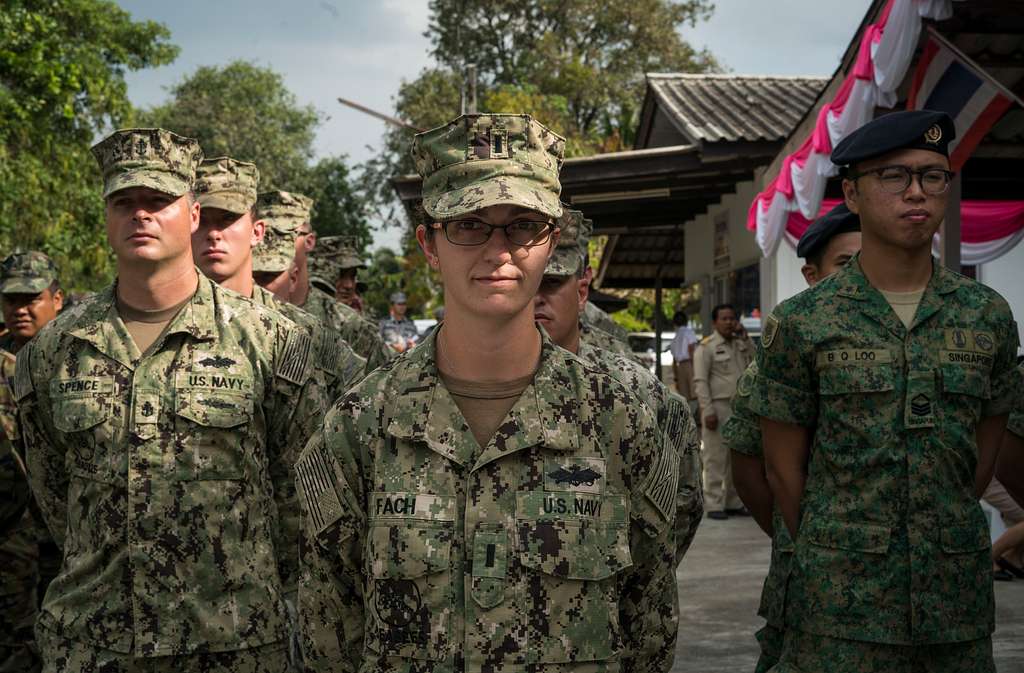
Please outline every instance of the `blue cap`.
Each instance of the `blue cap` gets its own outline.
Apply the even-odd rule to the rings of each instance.
[[[859,216],[848,209],[845,203],[841,202],[827,213],[813,222],[800,238],[797,247],[797,253],[798,257],[805,259],[824,249],[835,235],[861,230]]]
[[[901,149],[922,149],[936,152],[948,157],[948,144],[957,137],[953,120],[946,113],[928,110],[915,110],[890,113],[868,122],[845,137],[834,149],[831,155],[831,161],[838,166],[848,166]]]

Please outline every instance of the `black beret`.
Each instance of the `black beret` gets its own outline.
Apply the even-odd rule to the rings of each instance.
[[[846,136],[834,149],[831,155],[831,161],[838,166],[847,166],[897,150],[906,149],[921,149],[933,151],[948,157],[948,145],[956,137],[955,124],[947,113],[929,110],[897,111],[884,115],[869,122]]]
[[[838,234],[857,231],[861,230],[859,216],[851,212],[844,203],[840,201],[838,205],[812,223],[800,238],[797,247],[797,253],[798,257],[805,259],[824,249],[832,238]]]

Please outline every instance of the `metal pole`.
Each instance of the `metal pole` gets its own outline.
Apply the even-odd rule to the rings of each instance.
[[[477,114],[477,71],[475,62],[467,65],[467,74],[469,97],[467,114]]]
[[[945,216],[940,235],[940,262],[949,269],[959,273],[961,269],[961,201],[962,187],[961,176],[957,174],[950,185],[950,192]]]
[[[655,373],[658,380],[662,382],[662,365],[661,361],[662,343],[662,289],[662,272],[660,266],[655,281],[655,316],[654,320],[655,336]]]

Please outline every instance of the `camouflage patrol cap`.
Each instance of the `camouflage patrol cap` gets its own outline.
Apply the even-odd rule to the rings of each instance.
[[[315,256],[329,261],[331,265],[340,270],[366,267],[358,252],[359,246],[357,236],[343,236],[339,235],[319,238],[315,250]]]
[[[423,178],[423,206],[427,214],[438,221],[459,217],[492,205],[518,205],[554,218],[561,216],[559,172],[563,158],[565,140],[526,114],[475,114],[462,116],[446,125],[415,135],[412,152],[418,172]]]
[[[36,294],[50,287],[58,278],[57,268],[52,260],[43,253],[35,251],[17,252],[10,255],[0,263],[0,294]]]
[[[565,208],[563,214],[556,222],[561,232],[557,246],[545,269],[545,275],[558,276],[568,276],[577,274],[586,258],[589,241],[592,231],[592,220],[586,219],[581,211]]]
[[[263,242],[253,249],[253,273],[281,273],[289,268],[295,256],[295,243],[299,235],[301,226],[309,221],[313,200],[301,194],[283,191],[272,191],[259,194],[257,198],[257,217],[265,222],[265,230]]]
[[[239,215],[246,213],[256,204],[259,172],[254,164],[240,161],[227,157],[218,157],[204,160],[197,169],[195,188],[197,199],[203,208],[217,208]]]
[[[122,129],[115,132],[92,147],[91,150],[100,167],[104,179],[103,198],[108,198],[113,192],[132,187],[147,187],[175,196],[181,196],[193,188],[196,170],[202,159],[202,152],[196,140],[178,135],[163,129]]]

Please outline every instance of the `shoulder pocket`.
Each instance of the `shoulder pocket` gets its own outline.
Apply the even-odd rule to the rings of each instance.
[[[891,364],[865,366],[831,366],[821,369],[819,377],[819,390],[822,395],[838,395],[848,393],[871,393],[892,391],[895,386],[895,373]]]
[[[366,621],[366,647],[379,654],[424,660],[444,660],[449,652],[450,617],[453,611],[453,592],[450,566],[453,524],[402,523],[393,525],[370,525],[364,554],[369,577],[366,602],[372,614]]]

